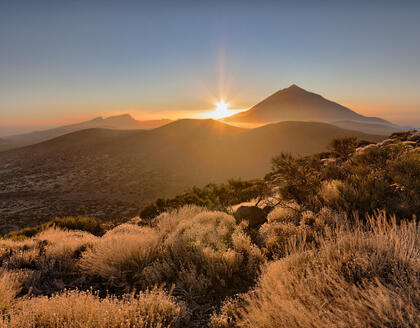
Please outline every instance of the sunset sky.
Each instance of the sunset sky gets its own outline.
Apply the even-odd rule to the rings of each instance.
[[[295,83],[301,87],[347,106],[365,115],[382,117],[396,123],[420,126],[420,1],[335,1],[296,1],[291,4],[274,1],[152,1],[147,3],[142,1],[6,1],[0,0],[0,127],[15,132],[30,129],[80,121],[101,115],[105,116],[128,112],[138,119],[192,117],[212,109],[218,100],[224,98],[234,109],[248,108],[274,92]]]

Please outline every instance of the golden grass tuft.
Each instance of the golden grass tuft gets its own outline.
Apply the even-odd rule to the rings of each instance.
[[[44,296],[19,300],[9,316],[0,321],[2,328],[36,328],[40,327],[45,328],[77,327],[82,328],[124,328],[181,327],[182,322],[188,314],[184,305],[176,302],[174,298],[161,289],[156,288],[136,295],[132,294],[125,294],[120,298],[109,296],[102,298],[89,291],[65,291],[50,297]]]
[[[285,224],[289,223],[293,224],[298,225],[300,220],[300,214],[301,210],[300,206],[294,203],[288,203],[290,204],[285,204],[281,206],[277,206],[269,213],[267,219],[269,223],[274,222],[285,223]]]
[[[6,315],[13,304],[15,296],[19,293],[21,287],[17,275],[3,270],[2,270],[0,272],[0,317]]]
[[[134,289],[143,289],[156,284],[175,284],[176,292],[196,298],[217,297],[218,294],[225,295],[226,291],[248,285],[257,277],[260,265],[265,261],[263,254],[251,241],[237,225],[233,217],[222,212],[210,212],[194,206],[187,206],[183,208],[160,215],[156,220],[154,227],[140,227],[126,224],[108,232],[90,249],[84,253],[79,263],[81,270],[91,276],[98,276],[109,286],[122,288],[126,291]]]
[[[415,222],[403,222],[398,226],[394,220],[390,223],[384,213],[378,213],[375,218],[370,218],[367,230],[360,225],[351,230],[337,230],[335,240],[324,240],[319,250],[297,252],[283,259],[270,263],[263,273],[255,290],[244,298],[246,305],[239,311],[238,320],[235,324],[239,327],[404,327],[416,327],[420,321],[420,228]]]
[[[93,276],[97,276],[105,280],[107,285],[119,287],[125,290],[129,290],[136,287],[145,288],[149,286],[145,278],[144,273],[147,267],[155,260],[161,251],[161,245],[162,240],[160,234],[156,231],[147,227],[139,227],[134,225],[124,224],[108,232],[91,248],[84,253],[78,265],[84,273]]]

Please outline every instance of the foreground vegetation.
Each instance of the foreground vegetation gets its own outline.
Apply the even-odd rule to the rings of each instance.
[[[351,138],[332,141],[331,152],[303,158],[282,154],[273,160],[273,169],[262,181],[244,182],[232,181],[222,186],[211,185],[168,200],[160,200],[143,211],[149,214],[103,232],[103,227],[88,219],[62,219],[27,232],[14,233],[0,241],[0,327],[214,327],[418,327],[420,320],[420,230],[418,223],[420,204],[420,164],[419,135],[414,133],[394,135],[380,144],[365,144]],[[274,205],[264,224],[251,228],[246,221],[233,216],[231,205],[252,199],[261,206]]]

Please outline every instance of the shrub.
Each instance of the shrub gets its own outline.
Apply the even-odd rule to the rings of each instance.
[[[241,310],[245,305],[244,300],[240,297],[230,297],[223,301],[219,311],[215,311],[211,316],[209,322],[209,326],[212,328],[233,328],[237,327],[236,323],[240,315]]]
[[[300,206],[294,203],[290,203],[281,206],[277,206],[268,214],[267,219],[268,222],[275,222],[273,221],[284,223],[289,223],[297,225],[299,224],[300,220],[301,209]]]
[[[401,144],[391,144],[384,147],[374,148],[358,153],[353,156],[352,161],[346,162],[342,169],[345,175],[342,182],[338,187],[340,195],[336,201],[330,205],[348,212],[357,211],[361,213],[367,213],[371,214],[378,208],[383,209],[399,218],[410,218],[413,214],[419,217],[420,213],[420,195],[418,191],[420,188],[420,151],[413,151]]]
[[[413,215],[420,217],[420,153],[420,149],[415,142],[402,142],[398,140],[388,139],[381,143],[354,148],[361,143],[353,138],[333,140],[331,154],[337,158],[320,159],[324,154],[298,158],[291,155],[283,153],[273,159],[273,170],[265,177],[272,190],[272,197],[283,205],[294,201],[303,208],[316,212],[324,206],[328,206],[339,211],[345,211],[350,215],[354,212],[358,212],[363,219],[366,214],[372,214],[378,209],[384,209],[390,214],[395,214],[398,219],[410,219]]]
[[[148,327],[180,327],[187,316],[186,308],[161,289],[154,289],[137,295],[131,294],[118,298],[111,296],[100,298],[96,294],[89,291],[85,292],[77,291],[68,291],[48,297],[36,297],[22,300],[16,306],[14,310],[10,312],[10,317],[0,320],[1,326],[5,328],[18,328],[22,327],[33,328],[41,327],[46,328],[73,327],[87,328]]]
[[[159,199],[143,208],[140,213],[140,217],[144,219],[151,219],[167,211],[181,208],[186,205],[194,205],[206,208],[210,210],[219,210],[224,211],[229,206],[239,203],[249,201],[255,198],[260,198],[267,193],[267,188],[266,184],[263,180],[243,181],[230,179],[227,184],[222,184],[218,185],[214,184],[209,184],[202,188],[194,187],[192,190],[185,193],[169,199]]]
[[[129,290],[136,288],[144,289],[155,284],[176,284],[175,292],[184,294],[199,300],[203,300],[223,296],[235,289],[247,288],[257,276],[259,267],[264,261],[264,257],[258,249],[236,224],[234,218],[222,212],[208,212],[200,208],[188,206],[181,209],[162,214],[155,220],[154,227],[141,227],[124,225],[108,232],[101,239],[93,248],[84,253],[80,263],[82,270],[90,275],[101,277],[107,285]]]
[[[54,226],[60,228],[64,230],[79,230],[88,232],[94,235],[102,235],[104,231],[103,230],[99,221],[93,218],[85,217],[65,217],[61,218],[57,218],[47,223],[47,227]]]
[[[262,275],[256,289],[245,297],[246,305],[240,311],[236,324],[241,327],[381,327],[416,327],[420,318],[420,267],[418,261],[418,255],[420,243],[420,229],[415,222],[396,224],[395,219],[391,221],[382,213],[369,220],[370,225],[368,229],[359,226],[352,230],[337,230],[335,241],[325,241],[318,251],[297,252],[286,258],[270,263]]]
[[[25,291],[31,289],[35,292],[50,293],[61,289],[65,287],[76,287],[84,280],[78,269],[77,263],[82,251],[94,244],[98,238],[89,233],[81,231],[64,231],[57,228],[50,228],[37,235],[37,239],[31,239],[19,242],[8,240],[3,240],[0,244],[0,248],[7,256],[3,257],[2,266],[8,270],[18,270],[25,273],[21,281]]]
[[[23,229],[16,231],[9,232],[6,236],[6,238],[12,239],[15,240],[22,240],[33,237],[34,236],[41,231],[41,225],[33,227],[27,227]]]
[[[89,275],[100,277],[109,286],[118,287],[126,291],[130,291],[134,288],[139,287],[144,289],[148,287],[145,272],[147,272],[147,267],[153,263],[162,252],[160,245],[162,241],[161,237],[158,232],[150,228],[143,227],[127,224],[123,224],[106,233],[95,245],[84,253],[79,263],[80,269]]]
[[[295,249],[297,244],[302,245],[310,241],[310,231],[304,227],[298,226],[288,223],[273,222],[264,224],[259,230],[259,236],[261,240],[261,247],[264,253],[270,258],[279,258],[287,256],[291,251]]]
[[[322,182],[320,193],[320,197],[323,199],[326,204],[333,204],[333,203],[338,201],[340,196],[340,190],[339,188],[343,186],[343,183],[339,180],[327,180]]]
[[[290,154],[282,153],[272,159],[272,172],[265,177],[272,190],[273,196],[281,202],[295,202],[302,207],[313,210],[316,206],[317,194],[321,185],[322,161],[316,156],[310,156],[297,158]]]
[[[46,223],[32,227],[28,227],[20,230],[11,232],[5,236],[7,238],[17,240],[21,240],[33,237],[37,234],[52,227],[56,227],[60,228],[64,230],[75,230],[86,231],[95,235],[102,235],[104,231],[100,223],[96,219],[87,217],[64,217],[62,218],[56,218]]]
[[[208,298],[229,294],[231,290],[247,288],[257,276],[259,267],[263,262],[264,258],[260,251],[251,241],[236,225],[233,217],[221,212],[204,212],[195,216],[189,221],[181,221],[176,230],[169,234],[165,244],[168,254],[162,270],[157,266],[158,271],[162,272],[164,281],[174,281],[177,287],[185,290],[189,290],[191,295],[198,296],[205,294]],[[164,269],[168,266],[178,269],[174,272],[168,272]]]
[[[330,149],[332,153],[335,157],[347,159],[348,158],[350,154],[352,154],[359,144],[359,140],[355,137],[346,137],[342,138],[336,138],[331,141],[328,148]]]
[[[2,317],[7,315],[10,308],[13,304],[15,296],[19,293],[20,289],[20,284],[16,276],[18,275],[2,270],[0,272],[0,323]]]

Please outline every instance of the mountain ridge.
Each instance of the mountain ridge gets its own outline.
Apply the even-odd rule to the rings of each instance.
[[[99,116],[89,120],[78,123],[65,125],[50,129],[3,137],[3,144],[0,143],[0,151],[23,147],[41,142],[58,137],[65,134],[85,129],[94,128],[102,128],[123,130],[138,129],[152,129],[172,122],[173,121],[168,119],[150,120],[140,121],[133,118],[130,114],[126,113],[127,114],[116,115],[105,118]]]

